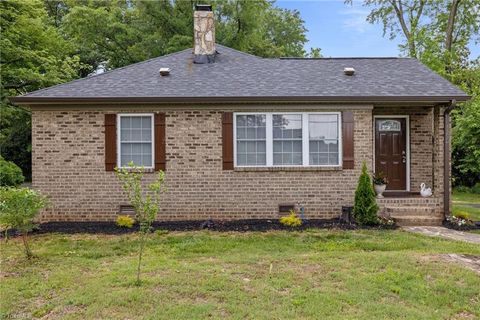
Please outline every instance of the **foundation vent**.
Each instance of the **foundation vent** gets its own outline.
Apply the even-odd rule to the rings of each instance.
[[[279,213],[288,213],[292,210],[295,210],[295,205],[293,204],[280,204],[279,207]]]
[[[135,211],[133,206],[129,205],[120,205],[119,208],[119,214],[124,215],[135,215]]]

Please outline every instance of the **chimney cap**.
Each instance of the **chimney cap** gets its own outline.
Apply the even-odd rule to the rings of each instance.
[[[198,11],[212,11],[212,6],[210,5],[200,4],[196,4],[195,6],[195,10]]]
[[[354,75],[355,71],[356,70],[352,67],[345,67],[344,70],[344,74],[350,76]]]

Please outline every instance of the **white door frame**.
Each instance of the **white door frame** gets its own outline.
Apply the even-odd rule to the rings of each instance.
[[[373,128],[373,169],[375,170],[375,155],[376,123],[377,118],[381,119],[382,118],[386,119],[393,118],[402,118],[406,119],[406,190],[388,190],[391,191],[410,191],[410,134],[410,119],[409,115],[374,115]]]

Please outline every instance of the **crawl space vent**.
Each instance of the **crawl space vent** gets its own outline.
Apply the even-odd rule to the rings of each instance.
[[[295,209],[295,205],[293,204],[280,204],[279,207],[279,213],[289,213],[290,211]]]
[[[130,205],[120,205],[119,210],[119,214],[126,215],[133,215],[135,214],[134,207]]]

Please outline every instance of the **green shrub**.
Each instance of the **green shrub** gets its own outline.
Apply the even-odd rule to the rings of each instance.
[[[18,186],[23,183],[25,179],[20,168],[14,163],[10,161],[5,160],[4,158],[0,156],[0,186]]]
[[[127,215],[119,215],[116,220],[116,225],[120,227],[131,228],[132,228],[135,222],[135,220],[131,217]]]
[[[379,223],[377,215],[379,208],[376,202],[375,195],[373,188],[372,182],[368,173],[367,167],[364,161],[362,168],[362,172],[359,178],[357,188],[355,192],[355,196],[353,212],[354,217],[357,223],[361,225],[375,225]]]
[[[297,227],[302,225],[302,221],[294,210],[290,210],[290,214],[281,218],[280,219],[280,223],[285,226],[292,227]]]
[[[453,216],[455,216],[457,218],[466,220],[470,220],[470,216],[468,212],[462,211],[458,211],[453,214]]]
[[[47,205],[47,198],[32,189],[24,188],[0,187],[0,225],[8,229],[13,228],[21,232],[23,241],[25,254],[27,258],[31,258],[33,256],[28,244],[28,234],[35,226],[34,220],[40,210]]]
[[[480,194],[480,182],[478,182],[471,188],[471,192],[475,194]]]
[[[458,192],[467,193],[480,194],[480,181],[473,186],[472,187],[464,186],[456,186],[454,189],[454,191]]]
[[[459,192],[466,193],[470,193],[471,191],[471,189],[469,187],[465,186],[458,186],[454,188],[454,191]]]

